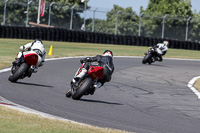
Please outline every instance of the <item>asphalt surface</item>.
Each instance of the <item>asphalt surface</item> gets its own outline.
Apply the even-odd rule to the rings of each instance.
[[[33,74],[31,78],[26,78],[15,83],[8,82],[9,72],[0,73],[0,96],[1,96],[15,103],[43,112],[84,123],[102,127],[106,127],[119,129],[141,133],[200,133],[200,102],[196,96],[187,86],[188,82],[195,76],[199,76],[200,62],[196,61],[166,60],[150,65],[145,65],[141,64],[142,58],[114,58],[115,70],[111,82],[107,83],[101,88],[100,88],[92,95],[82,97],[82,99],[78,101],[65,97],[65,94],[69,87],[71,80],[79,66],[80,66],[79,59],[67,59],[51,61],[47,61],[44,66],[39,69],[38,73]]]

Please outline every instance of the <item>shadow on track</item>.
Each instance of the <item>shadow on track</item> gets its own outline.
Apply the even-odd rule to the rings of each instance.
[[[146,65],[159,67],[168,67],[166,68],[170,67],[165,65],[159,64],[154,64],[148,65],[150,64],[143,64]]]
[[[28,83],[20,82],[16,82],[16,84],[21,84],[26,85],[35,86],[46,87],[53,88],[53,86],[44,85],[40,84]]]
[[[88,102],[101,103],[107,104],[118,105],[122,105],[124,104],[118,103],[114,103],[102,101],[97,100],[85,99],[80,99],[80,101]]]

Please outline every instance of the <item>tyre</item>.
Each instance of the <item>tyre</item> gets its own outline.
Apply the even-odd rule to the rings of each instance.
[[[147,54],[147,56],[146,54],[142,61],[143,64],[146,64],[148,61],[149,63],[149,61],[151,58],[151,54]]]
[[[29,67],[26,63],[22,63],[16,72],[12,73],[8,79],[8,80],[12,82],[16,82],[20,77],[21,79],[21,77],[24,73],[25,72],[26,72]]]
[[[92,79],[91,78],[88,78],[84,79],[76,89],[75,88],[73,95],[72,93],[72,97],[74,100],[78,100],[87,92],[88,92],[92,84]]]
[[[71,97],[72,93],[71,94],[71,89],[69,89],[66,93],[66,97],[69,97],[67,98]]]

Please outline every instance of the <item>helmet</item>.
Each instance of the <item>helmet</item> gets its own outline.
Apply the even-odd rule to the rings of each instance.
[[[163,44],[168,47],[169,43],[168,41],[164,41]]]
[[[32,46],[34,44],[42,44],[43,46],[43,43],[41,39],[36,39],[32,42]]]
[[[113,55],[112,51],[108,50],[105,50],[102,55],[103,56],[109,56],[113,57]]]

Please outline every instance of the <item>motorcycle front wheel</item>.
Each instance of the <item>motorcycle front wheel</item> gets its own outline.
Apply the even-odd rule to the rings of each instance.
[[[147,64],[145,63],[150,62],[151,58],[151,54],[146,54],[148,55],[145,55],[142,61],[143,64]]]
[[[8,79],[8,80],[12,82],[16,82],[24,73],[25,72],[26,72],[29,66],[27,65],[29,64],[23,63],[19,66],[18,70],[16,70],[13,74],[11,71],[11,74]],[[12,67],[11,70],[12,72]]]
[[[88,92],[92,84],[92,79],[91,78],[88,78],[84,79],[74,91],[72,95],[72,97],[74,100],[78,100],[87,92]]]

